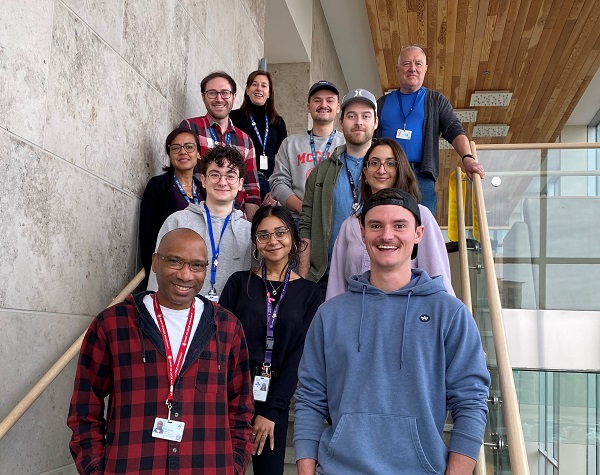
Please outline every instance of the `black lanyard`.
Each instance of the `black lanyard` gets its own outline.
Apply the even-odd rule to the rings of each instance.
[[[290,281],[291,269],[289,265],[288,266],[284,279],[282,290],[278,301],[274,309],[272,303],[275,300],[272,298],[268,289],[266,266],[263,265],[262,272],[262,278],[266,288],[267,318],[267,324],[266,347],[264,363],[265,366],[270,366],[272,358],[272,352],[274,345],[274,329],[277,319],[279,307],[287,291],[288,285]]]
[[[344,151],[343,157],[344,159],[343,161],[344,167],[347,173],[350,185],[353,201],[353,206],[352,204],[353,213],[357,211],[359,207],[358,192],[352,175],[347,165],[347,155]]]

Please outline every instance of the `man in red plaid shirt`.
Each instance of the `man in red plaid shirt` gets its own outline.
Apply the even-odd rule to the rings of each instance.
[[[91,323],[81,348],[67,423],[73,432],[70,447],[79,474],[179,475],[206,474],[243,475],[250,457],[253,407],[247,345],[241,325],[235,316],[217,304],[198,295],[208,267],[206,244],[195,231],[180,227],[164,235],[152,261],[152,267],[157,276],[158,291],[138,294],[100,313]],[[108,410],[103,402],[107,396]]]
[[[180,127],[190,128],[198,138],[200,145],[200,156],[204,157],[207,151],[216,144],[235,146],[245,159],[246,167],[246,177],[243,190],[238,195],[236,202],[236,208],[242,208],[250,222],[254,214],[260,205],[260,193],[255,152],[251,138],[239,128],[234,127],[229,117],[235,100],[237,87],[233,77],[222,71],[216,71],[205,77],[201,82],[201,93],[207,112],[205,116],[187,119],[181,122]],[[199,174],[199,168],[194,172]]]

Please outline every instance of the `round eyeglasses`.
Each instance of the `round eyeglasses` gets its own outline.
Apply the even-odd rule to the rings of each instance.
[[[216,184],[220,182],[222,177],[224,177],[227,183],[231,185],[236,184],[240,178],[237,174],[233,173],[221,174],[215,171],[211,171],[206,175],[208,179],[212,184]]]
[[[281,229],[275,231],[271,233],[267,232],[260,232],[255,234],[256,240],[261,243],[268,243],[273,235],[277,241],[282,241],[288,234],[290,232],[289,229]]]

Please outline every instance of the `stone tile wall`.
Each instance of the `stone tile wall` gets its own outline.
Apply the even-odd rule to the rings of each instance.
[[[199,84],[203,76],[216,69],[225,69],[243,86],[248,73],[256,68],[263,54],[265,0],[41,0],[34,2],[1,0],[0,11],[0,267],[0,420],[5,416],[88,325],[90,321],[137,272],[137,216],[141,195],[148,179],[159,172],[165,158],[162,145],[167,133],[185,117],[204,114]],[[75,474],[67,446],[70,434],[65,425],[74,372],[73,361],[0,443],[0,474]]]

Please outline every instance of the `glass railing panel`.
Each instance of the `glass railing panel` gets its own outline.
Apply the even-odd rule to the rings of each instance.
[[[486,177],[482,184],[492,247],[495,255],[496,271],[503,308],[591,310],[600,310],[600,301],[597,297],[600,274],[600,242],[598,228],[600,221],[600,162],[597,149],[591,143],[589,149],[485,150],[478,150],[478,158],[486,170]]]

